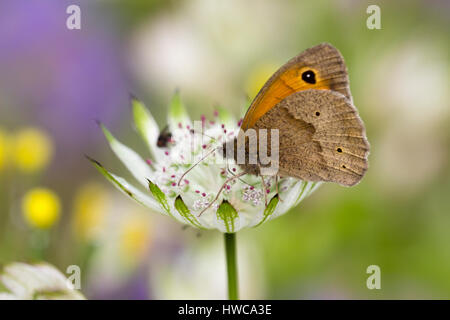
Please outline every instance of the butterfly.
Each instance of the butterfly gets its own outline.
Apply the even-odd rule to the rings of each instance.
[[[260,137],[262,131],[270,132],[265,147],[270,154],[277,153],[275,177],[278,195],[278,177],[291,177],[306,181],[317,181],[333,182],[346,186],[353,186],[361,180],[368,168],[368,156],[370,147],[367,139],[364,125],[353,102],[350,90],[347,69],[341,54],[332,44],[323,43],[306,50],[290,60],[276,71],[264,85],[252,102],[243,119],[239,133],[232,141],[228,141],[218,148],[224,158],[232,157],[243,171],[227,179],[208,207],[204,208],[200,215],[214,203],[227,183],[246,174],[261,176],[263,189],[266,189],[262,171],[268,167],[260,157],[261,153],[254,150],[261,149],[261,140],[257,139],[251,144],[246,133],[252,130]],[[271,144],[273,128],[277,133],[277,141],[275,145]],[[244,150],[244,161],[238,157],[238,150]],[[248,161],[254,155],[255,163]]]
[[[364,125],[354,105],[350,91],[347,69],[342,56],[336,48],[326,42],[306,50],[290,60],[271,76],[254,99],[244,117],[239,135],[233,142],[236,149],[243,147],[246,153],[246,160],[249,156],[249,146],[241,146],[249,139],[240,139],[247,130],[252,129],[258,133],[262,130],[279,129],[277,150],[270,150],[270,142],[268,146],[269,152],[277,152],[279,156],[277,176],[292,177],[307,181],[321,181],[334,182],[346,186],[353,186],[361,180],[368,168],[369,144],[366,135]],[[264,166],[258,157],[256,164],[238,163],[245,174],[261,175],[261,170]],[[224,143],[224,153],[227,147]],[[237,156],[234,151],[235,161]]]

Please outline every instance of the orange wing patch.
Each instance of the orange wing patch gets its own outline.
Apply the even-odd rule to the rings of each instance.
[[[293,93],[310,89],[314,89],[331,90],[342,94],[352,102],[349,86],[347,70],[342,56],[336,48],[329,44],[323,43],[306,50],[290,60],[276,72],[272,76],[261,89],[249,108],[243,120],[242,129],[245,130],[254,126],[258,119],[272,108],[278,103]]]
[[[319,89],[330,90],[329,81],[322,79],[316,69],[305,67],[299,68],[289,69],[283,73],[277,78],[271,80],[273,81],[269,87],[262,89],[253,102],[243,121],[242,128],[245,130],[252,127],[256,122],[262,116],[278,103],[293,93],[310,89]],[[306,83],[302,78],[302,74],[309,70],[315,74],[315,84]]]

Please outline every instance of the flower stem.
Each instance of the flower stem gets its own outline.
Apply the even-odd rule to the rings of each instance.
[[[224,233],[225,247],[227,268],[228,288],[228,296],[229,300],[238,300],[238,278],[237,269],[236,246],[236,233]]]

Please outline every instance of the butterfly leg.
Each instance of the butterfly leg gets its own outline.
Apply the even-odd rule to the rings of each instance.
[[[276,174],[275,179],[276,191],[279,201],[283,202],[281,201],[283,201],[280,196],[279,191],[279,176],[277,175]]]
[[[280,191],[278,187],[278,185],[280,177],[277,174],[275,177],[275,184],[277,192],[278,197],[278,201],[279,199],[282,203],[283,202],[283,198],[282,200],[280,196]]]
[[[198,217],[200,217],[207,209],[211,207],[216,200],[217,200],[220,195],[222,191],[229,182],[242,176],[246,174],[246,172],[242,172],[238,174],[229,178],[226,180],[225,181],[217,193],[214,199],[199,213]]]
[[[263,190],[265,201],[265,206],[267,207],[268,202],[267,201],[267,190],[268,190],[263,177],[261,174],[261,178]]]
[[[241,181],[242,183],[247,185],[251,187],[251,185],[239,177],[237,179]],[[237,175],[228,168],[227,167],[227,171],[232,175],[235,176]]]
[[[180,177],[178,182],[177,185],[180,186],[180,184],[184,177],[193,169],[200,163],[209,156],[214,153],[217,149],[217,148],[210,150],[206,155],[205,155],[190,168],[183,173],[181,177]]]

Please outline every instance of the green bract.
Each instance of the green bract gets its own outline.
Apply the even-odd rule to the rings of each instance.
[[[167,146],[158,147],[157,142],[160,131],[153,117],[140,101],[132,99],[134,121],[137,131],[145,142],[149,150],[149,157],[145,160],[134,151],[120,142],[101,124],[102,129],[113,151],[141,186],[137,188],[124,179],[109,172],[97,161],[90,159],[100,172],[122,192],[137,202],[153,211],[169,216],[184,224],[203,229],[216,229],[222,232],[233,233],[243,228],[258,226],[285,213],[317,188],[319,183],[306,182],[291,178],[279,179],[279,195],[276,194],[275,178],[265,177],[268,204],[266,204],[260,176],[246,175],[229,183],[219,195],[218,200],[199,217],[200,212],[210,204],[225,181],[234,174],[239,174],[241,170],[232,159],[220,162],[217,155],[213,153],[193,168],[186,176],[181,177],[189,168],[206,154],[225,141],[233,139],[239,129],[238,122],[223,108],[215,113],[213,120],[206,120],[203,116],[200,123],[203,134],[196,131],[177,92],[169,105],[168,120],[169,131],[172,136]]]

